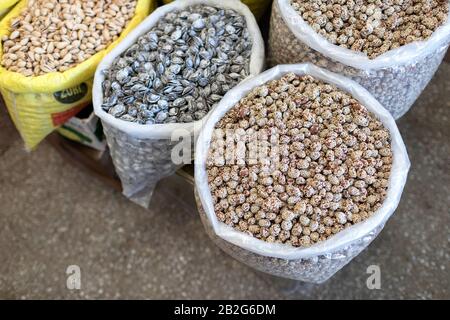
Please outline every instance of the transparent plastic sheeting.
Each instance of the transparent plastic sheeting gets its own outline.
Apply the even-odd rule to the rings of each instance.
[[[382,229],[389,218],[397,208],[408,174],[410,163],[406,149],[393,117],[370,93],[354,81],[309,64],[300,64],[296,65],[280,65],[242,83],[229,92],[222,100],[215,110],[211,113],[204,126],[197,141],[195,163],[195,181],[198,205],[202,220],[208,233],[216,244],[229,254],[238,260],[256,269],[274,275],[292,279],[315,283],[320,283],[328,279],[366,248]],[[319,80],[335,85],[355,98],[378,118],[390,132],[393,155],[393,164],[389,183],[387,196],[381,208],[368,219],[342,231],[327,240],[307,248],[296,248],[292,246],[281,244],[268,243],[238,231],[218,220],[215,214],[211,193],[208,184],[206,168],[206,162],[212,134],[216,124],[221,118],[254,88],[262,85],[271,80],[278,79],[290,72],[300,75],[310,75]]]
[[[351,78],[363,86],[397,119],[404,115],[411,107],[433,76],[443,59],[448,48],[450,40],[450,16],[445,24],[437,29],[427,41],[417,41],[389,51],[374,59],[369,59],[364,53],[358,52],[332,44],[324,37],[315,32],[290,4],[291,0],[274,0],[270,26],[269,49],[269,60],[271,65],[310,62],[318,66]]]
[[[124,39],[102,62],[97,70],[94,82],[93,96],[94,112],[102,121],[114,165],[122,183],[124,195],[136,203],[148,208],[155,185],[160,180],[175,173],[181,165],[173,163],[171,156],[174,147],[181,148],[194,148],[186,144],[193,144],[194,140],[203,120],[191,123],[142,125],[117,119],[102,109],[103,97],[102,84],[104,80],[103,70],[108,69],[116,57],[120,56],[123,52],[136,42],[138,38],[151,30],[161,18],[174,11],[179,11],[192,5],[201,4],[234,10],[246,18],[247,26],[253,42],[250,64],[250,75],[256,75],[263,71],[265,55],[264,44],[259,27],[253,15],[246,5],[237,0],[187,0],[183,1],[177,1],[161,7],[156,10]],[[183,140],[183,146],[177,141],[172,141],[172,135],[175,130],[179,132],[185,132],[191,135],[191,141]]]

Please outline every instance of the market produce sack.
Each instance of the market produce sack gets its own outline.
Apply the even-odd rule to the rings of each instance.
[[[32,151],[46,136],[59,127],[91,102],[93,79],[96,68],[101,59],[135,27],[147,16],[154,5],[153,0],[138,0],[136,7],[135,16],[121,33],[120,38],[108,46],[105,50],[101,51],[82,63],[64,72],[54,72],[39,76],[27,77],[19,73],[9,71],[0,65],[0,90],[10,115],[16,127],[24,140],[26,149]],[[10,21],[19,15],[27,5],[28,0],[23,0],[3,19],[0,25],[0,37],[10,34]],[[0,56],[4,53],[0,44]]]
[[[11,9],[19,0],[2,0],[0,3],[0,19],[2,19]]]
[[[242,2],[248,6],[253,13],[257,19],[260,19],[264,14],[270,5],[272,0],[242,0]],[[173,2],[175,0],[163,0],[163,3],[166,4]]]
[[[328,279],[348,263],[372,242],[379,233],[398,206],[410,166],[408,155],[404,144],[394,120],[388,111],[366,90],[355,82],[342,76],[325,70],[310,64],[299,64],[297,65],[280,65],[246,81],[229,92],[208,118],[199,136],[196,147],[195,166],[195,175],[196,197],[201,218],[208,234],[217,245],[231,256],[253,268],[276,276],[315,283],[321,283]],[[254,89],[272,80],[279,79],[284,75],[291,72],[297,75],[309,75],[326,83],[332,84],[350,95],[375,115],[390,132],[393,158],[393,162],[390,177],[388,183],[387,195],[381,207],[368,219],[351,226],[323,241],[306,248],[301,247],[297,248],[286,244],[269,243],[237,230],[219,221],[216,215],[209,185],[206,164],[212,136],[217,123],[225,114]]]
[[[450,40],[450,19],[440,27],[425,41],[416,41],[389,51],[373,59],[369,59],[364,53],[358,52],[335,45],[316,32],[311,27],[290,4],[290,0],[275,0],[273,4],[270,28],[269,47],[269,59],[271,65],[307,62],[311,62],[328,70],[342,74],[356,81],[372,93],[377,100],[397,119],[407,112],[430,81],[442,61],[448,48]]]
[[[255,75],[262,72],[264,63],[264,43],[257,22],[248,7],[236,0],[225,1],[215,0],[188,0],[184,1],[176,1],[157,9],[119,44],[101,63],[98,68],[95,76],[93,101],[95,114],[101,119],[115,168],[122,182],[123,194],[134,202],[148,208],[153,191],[158,181],[175,173],[184,164],[172,162],[172,153],[181,150],[189,150],[189,160],[191,160],[196,135],[202,124],[202,120],[184,123],[171,123],[143,124],[125,121],[117,118],[106,112],[102,107],[104,101],[102,85],[105,79],[105,74],[117,58],[134,44],[142,36],[147,34],[166,15],[198,4],[221,8],[231,9],[244,17],[247,23],[248,31],[252,39],[252,47],[249,65],[249,75]],[[180,143],[178,138],[173,138],[174,131],[189,136]]]

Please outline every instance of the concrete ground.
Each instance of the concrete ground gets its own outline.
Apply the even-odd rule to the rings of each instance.
[[[449,215],[450,197],[449,156],[450,64],[442,65],[435,78],[408,114],[399,121],[400,130],[407,145],[412,163],[412,169],[400,206],[381,234],[372,245],[330,280],[322,285],[312,285],[279,279],[256,272],[229,257],[214,245],[205,233],[197,214],[191,187],[179,177],[172,177],[160,183],[152,201],[150,210],[145,210],[131,203],[120,194],[86,172],[66,163],[49,144],[43,143],[38,150],[30,154],[25,152],[20,139],[3,109],[0,114],[0,298],[13,299],[45,298],[80,299],[106,298],[171,299],[185,298],[192,299],[286,299],[414,298],[450,298],[450,224]],[[81,290],[68,290],[66,286],[66,267],[77,264],[81,269]],[[366,285],[367,269],[371,265],[379,265],[381,270],[381,290],[369,290]]]

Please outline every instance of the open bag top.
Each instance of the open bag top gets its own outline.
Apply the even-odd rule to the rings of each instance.
[[[398,66],[406,64],[416,60],[421,60],[434,52],[440,48],[448,45],[450,41],[450,11],[446,23],[433,32],[430,38],[425,41],[416,41],[387,52],[374,59],[369,59],[364,53],[355,51],[335,45],[330,42],[324,37],[316,32],[300,15],[290,4],[292,0],[275,0],[284,21],[292,33],[301,41],[316,51],[337,62],[362,70],[373,70]]]
[[[135,14],[121,34],[119,38],[107,46],[107,48],[98,52],[88,59],[64,72],[53,72],[38,76],[34,76],[28,77],[17,72],[9,71],[0,65],[0,87],[10,90],[17,93],[26,93],[30,92],[39,93],[52,93],[75,86],[87,80],[91,79],[98,65],[106,54],[116,45],[147,16],[149,12],[153,9],[155,0],[138,0],[136,5]],[[21,0],[8,14],[0,23],[0,36],[11,34],[10,26],[11,20],[20,15],[22,11],[28,6],[28,0]],[[3,53],[2,44],[0,40],[0,60]]]
[[[378,227],[383,226],[398,206],[410,166],[408,154],[394,119],[387,110],[378,103],[368,91],[355,82],[344,77],[327,71],[311,64],[307,63],[294,65],[280,65],[245,81],[227,93],[218,106],[210,114],[201,132],[197,142],[195,160],[195,184],[203,207],[216,235],[225,240],[235,245],[260,255],[291,260],[313,257],[332,253],[349,245],[354,241],[362,238]],[[215,214],[214,207],[208,183],[206,168],[206,161],[213,131],[217,122],[232,108],[254,88],[262,85],[271,80],[278,79],[290,72],[300,75],[310,75],[327,83],[333,84],[350,94],[376,116],[390,132],[393,155],[393,164],[388,187],[387,196],[381,208],[374,213],[369,219],[354,225],[338,233],[327,240],[307,248],[297,248],[283,244],[268,243],[238,231],[218,220]]]

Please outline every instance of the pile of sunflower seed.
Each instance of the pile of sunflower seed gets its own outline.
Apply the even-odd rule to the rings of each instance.
[[[381,206],[387,195],[387,188],[393,162],[390,133],[376,117],[355,99],[335,86],[321,82],[308,75],[300,76],[291,73],[256,88],[225,115],[217,124],[211,143],[207,164],[208,181],[217,218],[226,224],[264,241],[289,244],[295,247],[306,247],[325,240],[337,233],[372,216]],[[259,155],[271,155],[264,158],[251,158],[250,154]],[[228,135],[225,139],[222,131]]]
[[[147,33],[115,60],[109,70],[105,70],[105,80],[103,84],[104,96],[103,110],[122,120],[144,124],[187,123],[201,119],[222,99],[223,95],[249,75],[249,65],[252,48],[252,41],[247,27],[245,18],[233,10],[228,10],[202,5],[196,5],[177,12],[171,12],[164,17]]]

